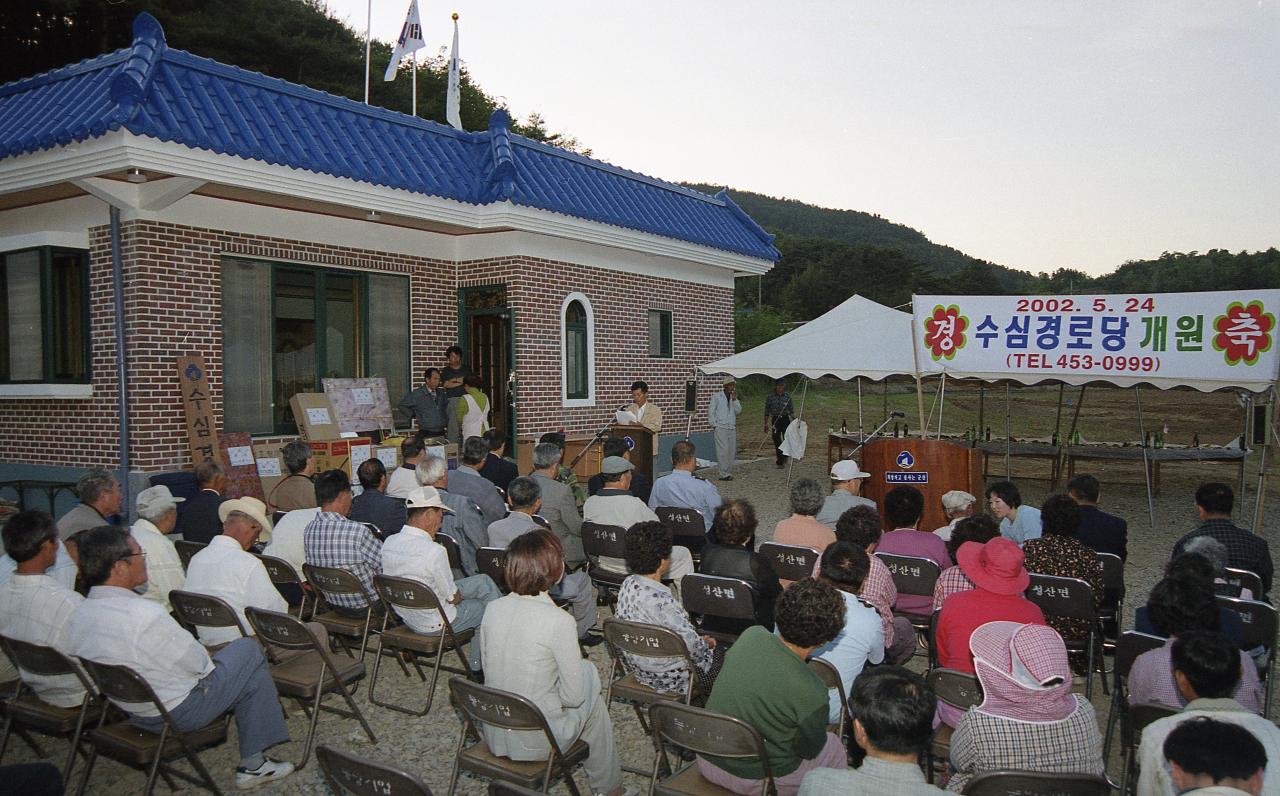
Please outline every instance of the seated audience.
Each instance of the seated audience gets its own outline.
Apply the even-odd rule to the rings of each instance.
[[[939,666],[969,673],[975,672],[970,638],[978,627],[993,621],[1006,621],[1021,624],[1046,625],[1042,610],[1023,596],[1030,582],[1022,550],[1008,538],[1000,536],[984,544],[969,541],[958,548],[958,562],[962,570],[974,584],[974,589],[953,595],[944,602],[938,619],[936,644]]]
[[[881,617],[887,661],[893,664],[902,663],[911,657],[916,647],[916,634],[909,618],[893,615],[893,608],[899,597],[891,574],[885,564],[874,554],[882,534],[880,517],[873,507],[859,506],[847,511],[840,517],[835,530],[837,540],[862,548],[869,555],[870,569],[858,595],[874,607]]]
[[[426,585],[434,593],[455,633],[479,628],[487,605],[500,597],[501,593],[489,575],[481,574],[454,580],[449,564],[447,551],[435,541],[444,513],[451,513],[433,487],[418,487],[405,502],[407,510],[406,522],[399,532],[389,537],[382,546],[382,571],[385,575],[411,579]],[[410,629],[417,633],[434,635],[443,632],[443,622],[438,611],[431,609],[413,609],[396,607],[395,611]],[[481,668],[479,635],[469,643],[471,669],[478,672]]]
[[[263,555],[271,556],[288,562],[299,576],[303,575],[303,565],[305,561],[305,546],[304,537],[306,528],[320,512],[320,507],[306,509],[296,509],[285,513],[273,526],[270,540],[263,550]]]
[[[1079,579],[1089,584],[1093,592],[1095,607],[1100,607],[1104,595],[1101,566],[1095,551],[1074,538],[1079,525],[1079,506],[1067,495],[1050,495],[1043,504],[1041,511],[1043,535],[1024,544],[1024,566],[1030,572],[1046,575]],[[1089,620],[1050,616],[1047,621],[1064,639],[1082,639],[1091,631]]]
[[[507,512],[503,496],[490,481],[480,474],[479,469],[484,463],[489,453],[489,446],[482,437],[474,436],[466,439],[460,449],[458,467],[448,474],[448,488],[453,494],[462,495],[472,500],[480,509],[486,526],[503,518]]]
[[[407,498],[408,494],[418,487],[418,483],[415,472],[417,466],[426,455],[426,447],[422,438],[416,436],[405,439],[401,444],[401,459],[402,463],[389,477],[386,489],[387,496],[400,500]]]
[[[541,506],[541,488],[538,481],[528,477],[520,477],[513,480],[509,486],[507,496],[510,511],[506,517],[490,526],[488,530],[490,545],[506,549],[514,539],[522,535],[542,528],[534,518]],[[568,600],[577,623],[580,643],[586,646],[593,646],[603,641],[601,636],[588,636],[588,630],[596,624],[598,616],[590,576],[584,572],[573,572],[566,575],[550,588],[550,596]]]
[[[130,531],[147,558],[147,581],[142,596],[159,604],[167,611],[171,608],[168,595],[171,590],[183,588],[185,573],[174,544],[167,536],[176,527],[178,502],[183,502],[185,498],[173,497],[167,486],[152,486],[138,493],[136,504],[138,517]]]
[[[146,582],[146,558],[137,543],[122,528],[102,527],[89,531],[79,543],[80,566],[91,591],[72,616],[69,633],[72,655],[99,663],[127,666],[149,683],[179,731],[200,729],[228,711],[234,712],[239,750],[236,784],[241,789],[258,787],[293,773],[292,763],[273,761],[263,751],[290,738],[277,693],[261,646],[253,638],[235,640],[210,658],[208,652],[160,606],[131,591]],[[116,703],[134,725],[153,734],[162,730],[162,720],[152,704]]]
[[[1179,792],[1164,761],[1163,751],[1167,736],[1179,726],[1202,719],[1211,719],[1240,727],[1260,742],[1266,750],[1265,758],[1268,762],[1261,777],[1268,793],[1275,790],[1277,770],[1270,762],[1280,762],[1280,731],[1273,722],[1247,709],[1230,697],[1240,683],[1242,668],[1238,649],[1220,633],[1188,630],[1173,642],[1171,655],[1174,680],[1179,693],[1186,701],[1186,707],[1176,715],[1157,720],[1143,730],[1138,756],[1140,768],[1138,794],[1167,794],[1171,796]],[[1226,758],[1235,757],[1227,749]]]
[[[633,470],[631,484],[628,490],[631,494],[647,504],[651,498],[653,485],[648,476],[637,470]],[[618,437],[610,437],[601,444],[601,458],[617,457],[626,459],[630,462],[630,452],[626,440]],[[587,484],[588,495],[596,495],[604,486],[604,473],[597,473],[589,478]]]
[[[1150,618],[1158,635],[1169,638],[1165,645],[1139,655],[1132,664],[1128,682],[1130,704],[1158,704],[1177,709],[1183,708],[1187,701],[1179,690],[1172,663],[1172,647],[1178,637],[1184,633],[1195,631],[1221,632],[1218,612],[1211,586],[1205,581],[1182,575],[1176,575],[1164,579],[1153,588],[1148,604]],[[1263,694],[1256,667],[1248,654],[1237,648],[1241,669],[1240,682],[1231,696],[1252,712],[1260,712],[1263,704]]]
[[[463,573],[468,575],[477,573],[475,551],[490,544],[484,514],[474,500],[464,495],[451,492],[448,488],[451,482],[451,474],[446,460],[439,456],[424,456],[415,469],[415,476],[419,486],[431,486],[436,489],[443,503],[453,511],[450,515],[445,513],[440,530],[458,543]]]
[[[1000,522],[1000,530],[1002,535],[1012,540],[1021,547],[1028,541],[1040,537],[1042,532],[1040,510],[1032,506],[1024,506],[1018,488],[1011,481],[998,481],[987,487],[986,494],[991,512]]]
[[[1190,538],[1183,547],[1183,555],[1198,555],[1206,559],[1212,566],[1212,579],[1216,594],[1240,599],[1251,600],[1257,599],[1251,589],[1245,588],[1239,583],[1233,584],[1227,581],[1225,569],[1228,565],[1229,556],[1225,545],[1212,536],[1203,535]]]
[[[404,500],[391,497],[384,493],[387,482],[385,466],[379,459],[371,458],[361,463],[357,469],[357,476],[362,487],[361,493],[353,498],[349,518],[354,521],[371,524],[378,529],[383,539],[397,532],[405,523],[406,510]]]
[[[707,704],[707,710],[732,716],[749,724],[761,734],[778,796],[794,796],[808,771],[819,768],[847,768],[847,752],[839,736],[827,732],[828,712],[827,688],[805,663],[810,654],[836,637],[843,625],[844,601],[836,589],[811,577],[794,583],[777,601],[778,634],[761,627],[750,627],[726,653],[725,662]],[[730,759],[699,756],[697,763],[702,776],[714,784],[738,794],[759,794],[765,766],[756,759]]]
[[[564,576],[564,552],[557,535],[542,528],[514,538],[507,549],[504,577],[512,592],[488,604],[482,621],[480,643],[486,684],[530,699],[540,708],[561,749],[566,749],[580,737],[590,748],[584,767],[592,792],[606,796],[623,795],[621,768],[607,704],[603,697],[600,678],[596,665],[582,655],[576,642],[578,635],[573,618],[554,604],[547,591]],[[484,738],[491,753],[520,761],[540,761],[548,758],[549,749],[543,732],[509,732],[485,726]]]
[[[804,778],[799,792],[800,796],[927,796],[944,792],[926,782],[919,760],[932,735],[932,719],[937,701],[932,690],[920,675],[901,667],[889,666],[871,670],[857,679],[849,696],[850,711],[854,715],[852,732],[855,743],[867,754],[859,768],[845,771],[821,768],[810,771]]]
[[[717,508],[711,531],[717,541],[704,549],[700,570],[701,574],[742,579],[752,586],[755,600],[755,623],[772,630],[774,626],[774,605],[782,591],[780,582],[768,559],[754,550],[751,545],[757,526],[757,520],[753,506],[744,499],[730,499]],[[727,633],[741,633],[748,626],[737,621],[706,617],[701,625],[704,629]]]
[[[1214,571],[1212,563],[1203,555],[1185,552],[1166,563],[1165,578],[1183,577],[1198,581],[1208,588],[1200,590],[1180,592],[1183,596],[1197,595],[1205,610],[1209,610],[1206,600],[1211,593],[1217,595],[1213,579]],[[1218,614],[1218,630],[1234,643],[1242,647],[1244,643],[1244,629],[1239,614],[1230,607],[1219,605],[1215,599],[1213,604]],[[1159,628],[1152,620],[1152,603],[1158,589],[1153,589],[1146,605],[1135,608],[1135,631],[1165,637],[1171,635]],[[1169,593],[1161,590],[1161,594],[1166,600]]]
[[[1266,539],[1247,530],[1234,525],[1231,520],[1234,502],[1234,493],[1228,485],[1220,483],[1206,483],[1197,489],[1195,496],[1196,509],[1201,522],[1197,528],[1185,536],[1175,545],[1173,553],[1175,557],[1183,551],[1186,543],[1192,538],[1199,536],[1211,536],[1224,544],[1228,552],[1228,566],[1253,572],[1261,578],[1264,593],[1256,599],[1265,599],[1270,590],[1273,573],[1273,563]]]
[[[941,499],[945,515],[948,519],[948,524],[934,530],[933,533],[941,538],[944,542],[949,540],[956,526],[960,521],[977,513],[978,505],[977,498],[970,493],[958,490],[952,490],[945,493]]]
[[[918,525],[923,514],[924,498],[921,492],[912,486],[899,486],[890,490],[884,497],[884,512],[887,525],[894,529],[882,535],[876,549],[880,553],[924,558],[934,561],[941,570],[949,568],[953,563],[944,541],[931,532],[918,530]],[[897,611],[912,614],[926,614],[931,611],[932,595],[916,595],[900,594],[895,607]]]
[[[558,448],[559,454],[552,476],[555,480],[569,488],[572,492],[576,506],[580,509],[588,496],[586,491],[573,469],[563,462],[566,449],[566,436],[562,431],[544,433],[539,439],[539,444],[553,444]],[[536,460],[533,466],[537,467]]]
[[[575,496],[575,489],[559,480],[560,464],[563,454],[563,435],[552,434],[543,435],[544,441],[534,446],[532,457],[533,472],[529,475],[539,484],[542,497],[540,516],[547,520],[552,530],[560,539],[565,550],[567,566],[571,569],[579,569],[587,560],[582,546],[581,531],[582,519]],[[575,485],[578,481],[569,470]],[[547,438],[560,440],[559,444]]]
[[[955,527],[947,543],[948,553],[953,560],[957,560],[957,552],[960,546],[969,541],[985,544],[1000,535],[995,521],[987,515],[979,514],[974,516],[963,518]],[[935,611],[941,608],[947,598],[954,594],[975,588],[959,564],[943,570],[935,586],[932,607]]]
[[[817,515],[818,520],[834,530],[838,520],[846,511],[854,507],[863,506],[876,510],[876,505],[873,501],[861,496],[863,481],[871,475],[863,471],[856,462],[849,460],[842,460],[831,466],[830,477],[832,484],[832,491],[826,498]]]
[[[1124,561],[1127,557],[1127,523],[1124,519],[1097,509],[1100,496],[1100,485],[1098,479],[1089,474],[1080,474],[1073,477],[1066,485],[1067,493],[1080,507],[1080,523],[1076,535],[1078,540],[1098,553],[1107,553],[1117,555]]]
[[[951,760],[956,772],[947,785],[948,791],[961,792],[974,775],[988,771],[1013,770],[1103,775],[1102,739],[1095,710],[1085,696],[1072,693],[1072,675],[1063,639],[1049,627],[1002,621],[986,623],[975,629],[969,641],[977,676],[983,690],[983,702],[962,715],[951,739]]]
[[[363,588],[363,594],[336,594],[320,590],[332,609],[342,616],[363,619],[371,607],[376,618],[381,619],[384,608],[373,586],[373,576],[380,571],[382,542],[365,526],[348,518],[352,497],[346,474],[340,470],[330,470],[319,474],[315,480],[315,491],[320,504],[320,511],[304,530],[304,550],[306,563],[315,566],[344,570],[357,577]]]
[[[844,542],[836,541],[826,548],[820,560],[819,578],[838,590],[845,604],[844,623],[838,635],[814,653],[814,657],[821,658],[834,666],[840,675],[845,694],[849,694],[856,680],[868,664],[883,663],[885,650],[883,624],[875,608],[857,596],[870,570],[870,558],[863,548]],[[829,689],[829,723],[839,722],[842,706],[839,693],[834,689]]]
[[[809,547],[820,552],[835,541],[835,535],[832,529],[817,521],[816,516],[824,501],[824,496],[816,482],[806,477],[795,481],[790,488],[790,503],[792,515],[777,524],[772,539],[776,543]]]
[[[275,485],[267,497],[266,502],[270,512],[316,507],[321,505],[317,498],[313,477],[315,470],[315,460],[313,452],[306,441],[296,440],[287,444],[281,451],[281,457],[289,474]]]
[[[16,563],[16,570],[0,587],[0,635],[10,639],[46,646],[70,655],[69,620],[84,598],[49,573],[57,559],[61,544],[57,528],[51,516],[43,511],[27,510],[11,516],[2,529],[5,554]],[[21,670],[21,678],[43,702],[62,708],[77,708],[82,702],[86,692],[75,675],[52,676]]]
[[[100,467],[92,467],[78,479],[75,490],[80,502],[58,520],[57,525],[61,539],[65,540],[79,531],[114,523],[121,508],[122,494],[119,481],[110,470]]]
[[[699,673],[703,696],[709,694],[722,660],[723,651],[717,648],[715,638],[699,634],[689,620],[689,616],[662,580],[670,569],[672,544],[666,528],[659,522],[642,522],[632,526],[625,538],[626,564],[631,574],[623,583],[619,591],[615,614],[619,619],[660,626],[673,631],[682,638]],[[638,681],[660,691],[683,696],[687,690],[690,673],[684,658],[658,658],[626,654],[626,661]]]
[[[184,540],[205,544],[222,533],[222,524],[218,517],[218,506],[227,499],[224,495],[226,480],[224,469],[216,462],[207,460],[195,466],[194,473],[199,490],[196,495],[180,507],[178,518],[178,529]]]
[[[1194,720],[1181,722],[1166,738],[1162,750],[1174,789],[1168,792],[1190,796],[1261,796],[1264,792],[1264,769],[1274,760],[1275,748],[1269,755],[1257,738],[1247,730],[1234,724],[1200,716]]]
[[[672,472],[655,480],[647,504],[654,509],[661,507],[690,508],[698,511],[704,521],[705,530],[710,530],[716,508],[722,503],[722,497],[714,484],[693,474],[697,467],[696,447],[691,441],[681,440],[674,444],[671,451]]]
[[[621,457],[608,457],[601,463],[601,474],[604,479],[604,487],[596,494],[589,497],[583,507],[583,520],[628,529],[640,522],[658,522],[657,516],[644,502],[630,493],[629,489],[634,468],[631,462]],[[671,556],[671,566],[667,577],[674,581],[678,590],[681,579],[695,571],[691,552],[683,546],[673,546]],[[604,570],[621,574],[627,572],[624,560],[602,556],[597,564]]]
[[[488,450],[484,463],[479,469],[479,473],[505,493],[510,482],[519,475],[516,463],[504,457],[507,439],[505,433],[497,429],[490,429],[481,436],[486,443]]]

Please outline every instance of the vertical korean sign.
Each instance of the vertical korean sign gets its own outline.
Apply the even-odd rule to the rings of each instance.
[[[211,399],[203,358],[197,354],[177,357],[177,368],[187,427],[187,433],[193,464],[199,464],[206,460],[222,463]]]
[[[1079,383],[1102,380],[1125,387],[1140,383],[1161,387],[1186,386],[1209,390],[1233,386],[1261,392],[1276,382],[1280,351],[1276,341],[1280,290],[1085,296],[915,296],[914,315],[918,338],[917,361],[920,372],[1034,383],[1048,379]]]

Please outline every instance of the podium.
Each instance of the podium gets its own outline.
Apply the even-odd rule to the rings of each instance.
[[[978,497],[981,505],[983,489],[983,454],[980,450],[938,439],[896,438],[881,438],[868,443],[862,450],[862,469],[871,475],[864,483],[864,496],[875,501],[883,510],[883,498],[888,491],[897,486],[906,485],[916,487],[925,497],[924,514],[919,525],[920,530],[931,531],[948,523],[941,505],[941,496],[950,490],[963,490]]]
[[[654,433],[646,427],[637,424],[629,425],[615,424],[610,431],[610,437],[622,439],[628,442],[630,460],[635,467],[635,471],[646,475],[652,484],[654,473]]]

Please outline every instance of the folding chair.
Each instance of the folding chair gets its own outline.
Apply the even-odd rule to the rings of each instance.
[[[848,695],[845,690],[840,673],[836,667],[827,660],[815,657],[811,657],[808,661],[808,668],[815,673],[828,689],[834,689],[838,694],[841,707],[840,717],[837,723],[828,725],[828,730],[843,739],[845,731],[849,724],[850,714],[848,704]]]
[[[509,592],[505,579],[505,549],[497,547],[482,547],[477,550],[476,558],[478,573],[488,575],[504,594]]]
[[[981,703],[983,696],[981,685],[975,675],[946,668],[934,668],[926,675],[926,680],[933,689],[939,701],[961,710],[966,710]],[[926,749],[926,774],[929,782],[933,782],[935,761],[940,760],[945,761],[949,759],[950,741],[955,728],[945,723],[939,723]]]
[[[1070,651],[1083,651],[1086,655],[1087,668],[1085,697],[1091,700],[1093,679],[1095,671],[1095,656],[1101,672],[1104,694],[1110,692],[1101,655],[1103,633],[1094,593],[1090,584],[1080,579],[1052,576],[1031,572],[1029,586],[1025,593],[1027,599],[1038,606],[1046,617],[1052,616],[1085,620],[1089,623],[1090,630],[1084,638],[1063,638],[1066,648]]]
[[[1255,601],[1261,601],[1264,593],[1262,580],[1259,575],[1251,571],[1238,568],[1224,567],[1224,578],[1231,586],[1250,590]]]
[[[447,795],[453,796],[462,770],[480,778],[505,780],[546,793],[553,782],[563,777],[572,796],[582,796],[571,773],[573,768],[585,761],[589,753],[588,744],[579,738],[566,749],[562,750],[540,709],[530,700],[519,695],[476,683],[456,675],[448,680],[452,704],[462,712],[464,721],[460,733]],[[543,732],[549,745],[549,755],[545,761],[517,761],[491,753],[482,731],[486,724],[502,730]],[[480,740],[467,747],[467,740],[475,738]]]
[[[431,791],[419,778],[401,769],[372,761],[326,745],[319,745],[316,750],[317,759],[327,784],[332,791],[340,796],[351,794],[355,796],[431,796]]]
[[[1265,701],[1263,715],[1270,715],[1275,681],[1274,675],[1278,624],[1280,624],[1276,608],[1270,604],[1256,600],[1247,600],[1218,596],[1217,601],[1220,606],[1231,608],[1239,615],[1243,626],[1245,649],[1252,650],[1262,646],[1266,652],[1266,664],[1259,673],[1266,681]]]
[[[1132,631],[1122,633],[1117,642],[1113,664],[1113,684],[1111,696],[1111,702],[1104,739],[1103,759],[1108,761],[1114,729],[1117,723],[1128,709],[1127,678],[1137,657],[1143,653],[1163,646],[1167,642],[1164,638]]]
[[[163,727],[158,735],[136,727],[127,721],[106,724],[108,712],[104,710],[98,726],[86,734],[91,750],[76,795],[84,795],[97,755],[101,753],[127,765],[148,771],[148,777],[143,796],[151,796],[158,776],[163,776],[172,790],[176,790],[175,777],[218,794],[222,793],[196,753],[202,749],[220,744],[226,740],[230,711],[202,728],[187,732],[177,730],[172,718],[149,684],[129,667],[99,663],[81,658],[80,662],[102,695],[115,703],[150,704],[158,711]],[[168,765],[167,761],[178,757],[185,757],[198,774],[193,775]]]
[[[498,780],[494,780],[490,782],[488,792],[490,796],[540,796],[539,792],[531,789],[522,787],[509,782]]]
[[[79,707],[61,708],[45,702],[24,682],[19,681],[14,694],[5,700],[3,737],[0,741],[0,759],[6,749],[11,733],[31,729],[50,736],[68,738],[70,747],[62,770],[63,781],[69,783],[77,752],[81,752],[81,736],[88,722],[99,720],[105,705],[96,695],[96,691],[85,675],[70,658],[52,647],[0,637],[0,644],[21,672],[44,677],[74,676],[85,690],[85,695]],[[39,757],[45,757],[42,750],[36,750]]]
[[[435,538],[436,542],[445,548],[451,570],[462,571],[460,548],[457,541],[451,535],[437,531]]]
[[[177,553],[184,571],[185,572],[192,557],[197,553],[204,549],[207,544],[184,540],[174,542],[175,549]]]
[[[930,671],[939,667],[937,641],[937,630],[941,608],[933,611],[929,619],[926,640],[928,659],[928,667]]]
[[[926,596],[932,598],[936,582],[942,571],[937,563],[927,558],[875,552],[875,554],[889,570],[899,595]],[[894,615],[907,618],[916,630],[918,639],[928,633],[931,615],[894,610]]]
[[[696,510],[691,508],[663,506],[655,508],[655,512],[662,524],[668,528],[672,535],[673,544],[681,545],[689,549],[695,562],[700,561],[702,551],[707,543],[705,518]]]
[[[1002,771],[985,772],[974,777],[967,783],[963,791],[966,796],[1005,796],[1009,794],[1023,794],[1027,796],[1108,796],[1111,788],[1105,777],[1083,774],[1000,770]]]
[[[235,610],[221,598],[187,591],[174,589],[170,593],[170,603],[179,622],[198,639],[197,628],[202,627],[215,628],[234,627],[242,638],[248,634]],[[226,646],[226,643],[207,647],[211,653]]]
[[[1126,589],[1124,577],[1124,561],[1118,555],[1098,552],[1097,557],[1101,567],[1104,593],[1102,603],[1099,609],[1099,616],[1102,623],[1104,638],[1104,649],[1108,647],[1114,648],[1118,637],[1118,630],[1121,620]],[[1107,635],[1108,624],[1114,625],[1117,630],[1115,637]]]
[[[767,542],[760,545],[758,552],[769,559],[772,567],[780,580],[797,581],[812,575],[816,564],[822,552],[810,547]]]
[[[331,610],[321,612],[317,603],[312,619],[324,626],[332,638],[336,641],[350,654],[349,639],[359,638],[359,649],[361,658],[366,652],[372,621],[372,603],[366,607],[364,618],[348,617]],[[352,573],[345,570],[304,564],[304,574],[308,582],[322,595],[335,595],[358,594],[364,599],[369,599],[360,580]]]
[[[603,632],[612,662],[606,697],[610,701],[617,700],[631,705],[646,736],[651,733],[644,709],[660,701],[678,700],[689,705],[695,695],[704,695],[700,671],[694,662],[684,641],[678,634],[666,627],[611,618],[604,621]],[[682,658],[689,673],[684,694],[663,692],[641,683],[636,676],[634,668],[626,661],[626,654],[655,658],[675,659]],[[624,766],[624,770],[646,776],[649,770]]]
[[[730,796],[731,792],[704,779],[695,761],[659,781],[661,770],[670,770],[666,755],[665,744],[670,743],[700,755],[732,759],[756,759],[762,763],[764,776],[761,782],[760,796],[776,796],[777,791],[763,739],[757,730],[741,720],[734,717],[672,702],[654,704],[650,711],[655,749],[655,757],[651,775],[650,796]]]
[[[311,588],[288,561],[277,557],[261,554],[257,554],[265,569],[271,582],[278,588],[282,586],[296,588],[301,595],[301,600],[297,607],[297,616],[305,621],[309,618],[306,608],[309,597],[312,601],[312,613],[313,615],[320,599],[314,593]]]
[[[681,598],[684,609],[698,617],[701,632],[711,636],[719,643],[732,644],[745,629],[756,622],[754,588],[745,580],[694,573],[684,577],[681,586]],[[715,620],[710,627],[702,626],[708,618]],[[723,628],[738,627],[736,631]]]
[[[273,527],[280,522],[280,520],[289,512],[285,511],[277,510],[272,513],[272,523]]]
[[[339,667],[327,648],[317,640],[303,622],[290,614],[248,607],[244,612],[260,641],[287,650],[294,650],[302,653],[269,667],[271,677],[280,696],[296,699],[309,715],[310,721],[301,761],[294,767],[299,770],[307,764],[313,745],[320,711],[324,710],[344,717],[357,719],[372,744],[378,740],[352,697],[354,689],[347,688],[365,676],[365,666],[361,659],[349,661]],[[348,706],[347,710],[322,704],[327,693],[339,693]]]
[[[430,711],[439,675],[441,669],[470,677],[470,666],[462,651],[462,644],[473,642],[474,630],[454,631],[435,593],[427,586],[415,580],[376,574],[374,584],[380,597],[389,608],[385,615],[369,684],[369,700],[374,704],[411,715],[424,716]],[[425,707],[419,711],[376,698],[375,689],[383,656],[389,652],[393,656],[405,651],[423,683],[427,679],[418,662],[420,656],[430,657],[434,662]],[[420,634],[403,624],[388,629],[391,612],[390,607],[401,609],[436,610],[444,624],[442,630],[435,634]],[[462,668],[445,665],[443,661],[446,651],[455,650]]]
[[[625,558],[625,539],[626,529],[619,526],[604,525],[592,522],[583,522],[581,529],[583,547],[588,560],[588,575],[602,597],[611,607],[616,603],[617,593],[628,573],[619,573],[606,570],[601,567],[599,561],[602,556],[621,560]]]
[[[1163,705],[1147,704],[1128,706],[1120,718],[1120,733],[1123,752],[1120,791],[1122,796],[1128,793],[1128,785],[1131,776],[1136,778],[1138,772],[1137,752],[1140,745],[1143,730],[1151,723],[1165,717],[1177,714],[1181,711]]]

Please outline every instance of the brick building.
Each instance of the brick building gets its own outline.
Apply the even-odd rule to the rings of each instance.
[[[724,194],[713,197],[511,135],[506,112],[496,111],[486,132],[465,132],[234,68],[167,47],[158,22],[143,13],[127,49],[0,87],[0,478],[72,477],[88,465],[121,466],[125,431],[130,479],[191,466],[174,360],[191,352],[204,357],[220,430],[279,438],[295,432],[287,401],[294,392],[317,390],[321,376],[384,376],[395,401],[457,340],[486,381],[498,426],[523,436],[561,427],[574,434],[595,431],[627,400],[630,381],[644,377],[673,437],[684,432],[683,385],[697,365],[732,353],[733,279],[766,272],[779,256],[769,237]],[[705,405],[716,384],[703,382],[692,429],[706,431]],[[119,401],[117,356],[123,350],[125,401]],[[516,385],[517,404],[507,402],[506,382]]]

